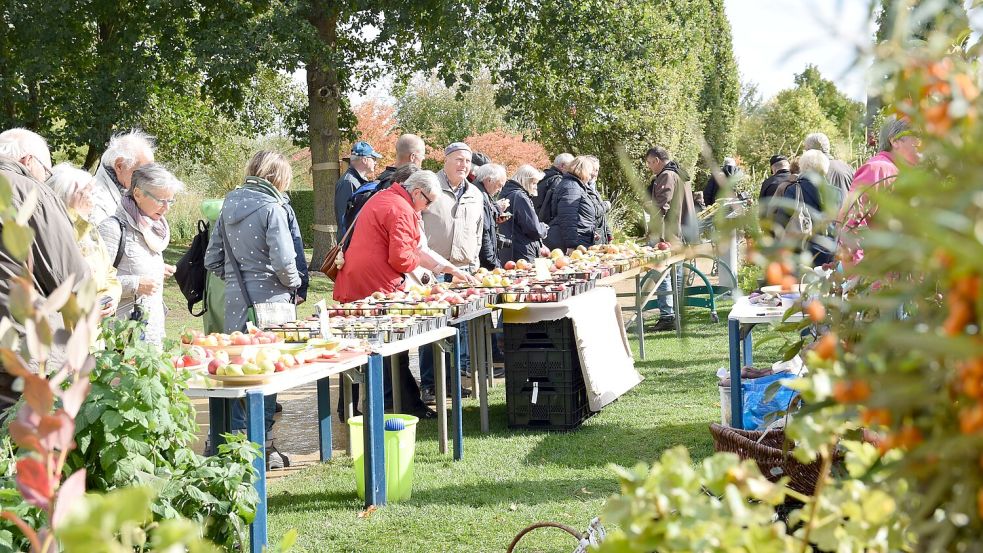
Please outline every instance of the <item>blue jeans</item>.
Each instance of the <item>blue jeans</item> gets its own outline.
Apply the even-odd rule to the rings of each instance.
[[[673,305],[673,299],[671,293],[671,277],[667,277],[661,282],[657,288],[657,292],[667,292],[663,295],[657,296],[656,301],[656,305],[660,312],[660,319],[673,318],[675,315]]]
[[[245,399],[234,401],[232,408],[232,431],[246,431],[246,425]],[[264,406],[267,440],[271,439],[270,434],[274,421],[275,408],[277,394],[264,397]]]
[[[435,385],[434,374],[434,365],[433,348],[430,344],[419,349],[419,353],[421,384],[421,388],[428,389],[434,389]],[[468,338],[468,323],[464,322],[459,325],[455,325],[459,332],[460,344],[460,372],[463,377],[466,373],[469,365],[469,357],[467,344]],[[449,386],[450,370],[446,370],[447,380]]]

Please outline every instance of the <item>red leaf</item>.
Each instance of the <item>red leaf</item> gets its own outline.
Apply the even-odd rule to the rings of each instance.
[[[20,447],[42,454],[46,453],[45,449],[42,445],[38,435],[34,432],[34,427],[18,420],[11,423],[9,427],[9,433],[14,442]]]
[[[64,410],[60,409],[53,415],[47,416],[43,416],[38,428],[38,433],[41,439],[42,444],[49,450],[59,450],[64,451],[70,448],[73,441],[74,430],[75,428],[74,420],[68,416]]]
[[[36,412],[43,415],[50,412],[54,403],[54,397],[47,380],[31,373],[21,377],[24,381],[24,390],[23,395],[28,405]]]
[[[57,529],[64,518],[70,510],[73,504],[83,496],[85,491],[85,485],[86,471],[81,469],[65,480],[59,489],[53,515],[52,527]]]
[[[18,489],[25,501],[43,510],[48,510],[53,492],[53,483],[43,463],[32,457],[26,457],[18,460],[16,465],[17,471],[16,479]]]
[[[18,354],[11,350],[3,347],[0,351],[0,361],[8,373],[16,377],[23,377],[32,374],[26,367],[24,363]]]

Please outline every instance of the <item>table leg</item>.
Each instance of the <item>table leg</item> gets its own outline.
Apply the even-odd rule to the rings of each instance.
[[[375,353],[369,355],[365,381],[361,388],[364,395],[363,428],[363,436],[365,472],[365,507],[373,505],[380,506],[386,504],[386,482],[384,448],[384,419],[383,370],[383,358]]]
[[[743,366],[753,366],[753,357],[752,326],[746,326],[746,332],[742,338],[742,346]]]
[[[460,352],[461,346],[459,333],[453,336],[454,346],[451,380],[452,392],[452,416],[454,427],[454,460],[459,460],[463,459],[463,423],[461,393],[461,382],[460,371],[461,357]]]
[[[448,453],[448,426],[447,415],[446,376],[445,353],[442,340],[432,344],[434,363],[434,377],[438,432],[438,439],[439,451],[442,455]]]
[[[392,404],[392,413],[401,413],[401,398],[399,382],[400,382],[400,376],[399,355],[394,355],[389,357],[390,365]]]
[[[258,494],[258,500],[255,517],[250,526],[250,552],[255,553],[263,553],[268,542],[267,529],[267,500],[266,465],[266,426],[264,400],[263,394],[258,392],[247,392],[246,397],[248,419],[247,426],[248,439],[259,446],[259,456],[253,460],[253,467],[255,471],[255,480],[254,485]]]
[[[731,426],[737,429],[743,429],[743,404],[741,380],[741,352],[740,325],[737,320],[729,319],[728,324],[729,352],[729,363],[731,382],[731,411],[732,419]]]
[[[494,376],[494,350],[492,342],[495,338],[495,330],[493,322],[493,315],[489,315],[481,318],[481,325],[484,330],[484,334],[486,342],[485,347],[487,358],[487,370],[486,372],[488,387],[495,387]]]
[[[224,443],[223,433],[228,433],[231,421],[228,414],[227,400],[220,398],[208,398],[209,410],[209,440],[211,448],[211,454],[217,453],[219,445]]]
[[[354,415],[354,407],[352,398],[353,397],[351,376],[342,373],[339,377],[342,390],[343,398],[344,420],[347,421],[351,419]],[[351,445],[351,439],[346,440],[346,453],[350,458],[352,454]]]
[[[479,388],[483,383],[479,382],[479,375],[478,366],[482,360],[477,347],[477,338],[472,318],[472,320],[463,323],[467,325],[468,333],[468,348],[470,361],[472,392],[477,395]]]
[[[488,342],[485,336],[485,326],[481,322],[481,318],[478,318],[472,328],[475,335],[475,341],[477,345],[478,362],[475,368],[479,371],[477,380],[481,382],[481,388],[474,390],[479,400],[480,428],[481,432],[485,433],[489,432],[488,409],[488,374],[493,371],[490,363],[488,354],[490,348],[487,347]]]
[[[682,324],[683,312],[685,307],[684,302],[684,283],[682,278],[683,274],[683,267],[682,262],[674,264],[671,268],[671,275],[672,279],[671,286],[671,290],[676,317],[675,318],[675,328],[677,337],[681,337],[682,333]]]
[[[636,327],[637,337],[639,344],[639,353],[641,361],[645,359],[644,328],[642,297],[641,275],[640,273],[635,276],[635,295]]]
[[[330,460],[332,456],[333,439],[332,432],[332,408],[330,386],[330,376],[317,380],[317,401],[319,424],[320,461],[323,462]]]

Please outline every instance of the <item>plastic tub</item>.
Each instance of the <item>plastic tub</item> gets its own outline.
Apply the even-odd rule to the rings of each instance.
[[[403,430],[384,430],[384,441],[387,501],[392,502],[409,500],[411,496],[414,464],[416,426],[418,421],[417,417],[399,414],[385,414],[383,420],[397,419],[403,423]],[[348,420],[350,434],[351,450],[355,473],[358,498],[365,500],[365,490],[363,427],[363,416],[356,416]]]

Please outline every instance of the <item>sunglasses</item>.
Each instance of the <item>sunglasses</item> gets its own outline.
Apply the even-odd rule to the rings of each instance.
[[[142,192],[144,194],[153,200],[161,207],[167,206],[168,208],[173,206],[177,201],[174,199],[161,199],[157,197],[146,189],[141,187],[140,189]]]

